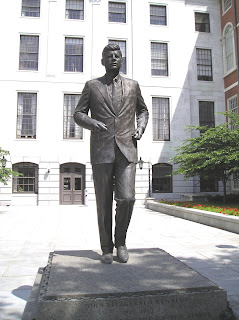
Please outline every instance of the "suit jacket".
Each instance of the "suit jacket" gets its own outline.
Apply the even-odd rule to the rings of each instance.
[[[118,114],[116,115],[112,104],[112,100],[108,94],[105,76],[86,82],[81,97],[75,110],[74,117],[76,123],[84,128],[91,130],[93,129],[92,124],[95,119],[104,123],[107,127],[108,131],[91,132],[91,144],[90,148],[91,152],[91,164],[110,163],[114,162],[115,154],[115,141],[119,148],[128,160],[130,162],[137,163],[137,142],[133,136],[135,132],[135,119],[138,127],[143,128],[143,133],[148,121],[148,111],[143,99],[141,93],[138,83],[133,80],[121,77],[122,83],[122,91],[123,91],[121,103]],[[91,113],[91,117],[88,116],[89,109]]]

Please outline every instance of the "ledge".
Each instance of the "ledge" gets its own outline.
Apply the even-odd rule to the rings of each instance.
[[[184,208],[166,204],[156,202],[150,199],[146,199],[146,208],[162,213],[170,215],[195,222],[213,227],[232,232],[239,234],[239,217],[233,216],[225,215],[218,213],[201,210],[194,209],[190,208]]]

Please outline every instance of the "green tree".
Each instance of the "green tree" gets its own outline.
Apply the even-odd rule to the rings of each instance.
[[[217,181],[221,181],[223,183],[224,197],[224,202],[226,202],[226,184],[230,179],[232,174],[239,172],[239,120],[237,116],[231,112],[223,113],[229,121],[211,128],[199,126],[187,126],[186,129],[188,132],[199,131],[201,135],[184,140],[181,146],[175,148],[176,154],[171,161],[175,164],[179,165],[177,169],[173,174],[183,174],[186,179],[196,176],[207,179],[215,178]]]
[[[4,157],[10,154],[9,151],[4,150],[0,148],[0,182],[6,185],[8,181],[12,176],[12,175],[19,176],[19,174],[18,173],[13,171],[9,168],[5,167],[6,164],[3,157]]]

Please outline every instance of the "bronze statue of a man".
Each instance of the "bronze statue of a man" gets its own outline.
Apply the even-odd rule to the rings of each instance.
[[[91,130],[91,159],[96,199],[99,231],[102,253],[101,262],[109,264],[113,262],[113,251],[114,245],[117,249],[117,256],[120,262],[126,263],[129,257],[127,249],[125,244],[127,231],[131,217],[135,200],[135,176],[137,160],[137,141],[142,137],[148,121],[148,111],[141,94],[139,86],[136,81],[122,77],[119,73],[122,62],[122,54],[118,45],[114,44],[110,44],[103,49],[101,62],[106,70],[106,74],[102,77],[86,82],[85,86],[78,104],[75,110],[74,118],[76,123],[86,129]],[[113,180],[115,183],[115,197],[116,205],[115,226],[114,243],[112,237],[112,214],[113,192]],[[91,117],[87,116],[90,109]],[[137,125],[135,129],[135,119]]]

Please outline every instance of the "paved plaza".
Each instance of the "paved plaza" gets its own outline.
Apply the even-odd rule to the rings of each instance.
[[[85,206],[23,207],[0,207],[0,320],[20,320],[27,300],[30,294],[38,268],[46,266],[49,252],[60,250],[93,250],[99,252],[99,240],[95,205]],[[160,213],[148,210],[143,207],[135,206],[128,234],[127,246],[131,249],[146,248],[158,248],[162,249],[200,273],[227,291],[230,304],[239,319],[239,235]]]

